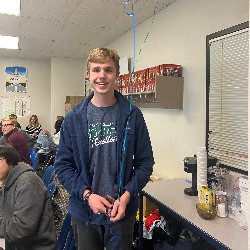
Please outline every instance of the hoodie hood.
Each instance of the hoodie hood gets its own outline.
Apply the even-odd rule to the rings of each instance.
[[[11,167],[10,171],[5,183],[4,188],[6,192],[9,188],[10,188],[20,175],[21,175],[26,172],[33,171],[33,170],[30,165],[27,164],[23,162],[19,162],[16,166]]]
[[[126,117],[127,116],[128,116],[132,109],[133,111],[134,107],[135,106],[130,107],[130,103],[128,101],[122,94],[115,90],[114,93],[116,99],[117,99],[121,113],[124,113]],[[89,101],[93,98],[94,94],[93,90],[82,102],[76,105],[73,109],[74,112],[78,115],[82,114],[83,110],[85,110],[87,107]]]

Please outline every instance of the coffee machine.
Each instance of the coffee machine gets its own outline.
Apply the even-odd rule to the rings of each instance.
[[[192,196],[196,196],[198,195],[197,184],[197,157],[195,154],[194,157],[185,157],[184,160],[184,171],[192,174],[192,187],[186,188],[184,189],[184,193],[187,195]],[[209,156],[208,155],[207,162],[207,167],[215,166],[217,162],[217,160],[215,157]]]

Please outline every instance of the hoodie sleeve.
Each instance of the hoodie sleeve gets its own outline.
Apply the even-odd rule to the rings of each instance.
[[[13,190],[14,197],[12,201],[5,201],[6,203],[15,202],[13,211],[7,207],[2,213],[0,217],[0,237],[5,238],[7,242],[12,243],[16,243],[24,241],[30,237],[35,233],[40,222],[47,198],[46,188],[43,186],[42,182],[38,176],[34,176],[35,174],[30,172],[30,174],[23,174],[26,175],[25,181],[21,176],[17,181],[18,182],[14,191]],[[49,221],[52,216],[52,209],[50,214],[46,214]]]
[[[133,169],[133,174],[128,177],[130,179],[125,180],[126,186],[125,184],[124,189],[128,191],[132,196],[137,197],[138,193],[143,189],[148,182],[153,171],[154,160],[152,148],[149,134],[144,118],[141,112],[142,111],[138,111],[134,119],[135,124],[133,128],[131,126],[132,134],[127,136],[129,141],[130,136],[134,141],[127,143],[126,151],[128,154],[126,159],[130,159],[129,155],[131,155],[131,150],[133,150],[133,156],[132,163],[127,162],[128,166],[132,165]],[[132,144],[135,147],[131,147]]]
[[[90,184],[87,176],[87,154],[86,143],[83,142],[88,140],[79,132],[79,120],[78,122],[70,120],[69,116],[66,116],[62,125],[60,132],[60,139],[55,161],[54,165],[57,176],[60,181],[72,197],[77,198],[80,200],[82,199],[82,194],[84,190],[90,187]]]

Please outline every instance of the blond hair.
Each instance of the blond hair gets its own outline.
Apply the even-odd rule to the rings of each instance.
[[[8,116],[6,116],[6,117],[2,119],[2,122],[8,121],[10,124],[16,125],[17,124],[17,120],[15,118],[11,118]]]
[[[111,59],[114,62],[117,73],[119,76],[120,68],[119,62],[120,58],[116,50],[105,48],[96,48],[90,52],[88,57],[87,60],[87,70],[89,73],[90,69],[90,63],[104,63]]]
[[[37,127],[41,124],[39,124],[37,115],[31,115],[31,116],[29,120],[29,126],[33,126],[31,122],[32,118],[36,119],[35,120],[35,126],[33,127]]]

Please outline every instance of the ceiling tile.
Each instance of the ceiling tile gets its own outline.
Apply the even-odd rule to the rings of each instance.
[[[60,57],[83,58],[95,47],[102,47],[108,44],[133,28],[132,18],[127,14],[131,13],[133,3],[133,11],[135,19],[137,25],[153,16],[155,11],[156,13],[160,11],[177,0],[145,0],[141,1],[135,0],[132,1],[112,0],[34,0],[21,0],[21,17],[15,17],[8,15],[0,15],[0,35],[6,35],[19,36],[19,40],[20,50],[8,50],[0,49],[0,57],[21,58],[29,58],[40,59],[55,57]]]

